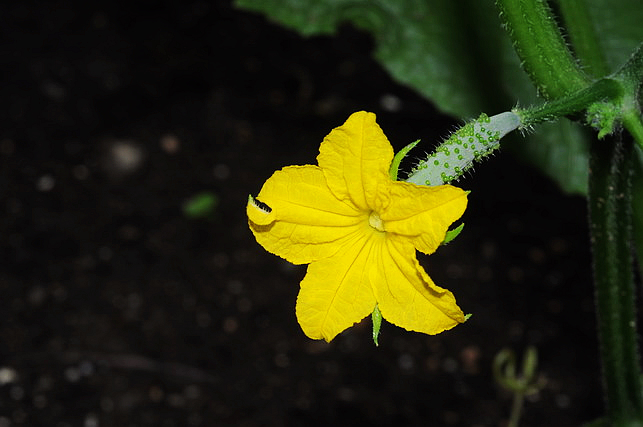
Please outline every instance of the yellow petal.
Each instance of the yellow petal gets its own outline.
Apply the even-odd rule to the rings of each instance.
[[[324,339],[329,342],[339,333],[357,323],[372,312],[376,304],[369,278],[373,270],[377,268],[373,263],[370,255],[373,244],[373,238],[369,238],[368,234],[377,239],[376,232],[371,232],[367,234],[359,234],[344,246],[335,256],[310,264],[305,277],[301,283],[300,291],[297,299],[296,310],[298,321],[306,335],[313,339]]]
[[[323,169],[328,185],[333,193],[341,200],[351,200],[354,205],[363,210],[372,210],[376,200],[387,195],[379,188],[390,180],[388,170],[393,157],[393,150],[389,142],[381,129],[375,121],[375,114],[362,111],[352,114],[343,125],[332,130],[322,143],[320,147],[320,153],[317,159],[319,166]]]
[[[430,187],[401,182],[392,182],[389,192],[390,202],[379,214],[387,232],[406,237],[420,251],[427,254],[433,253],[442,242],[449,226],[463,215],[467,205],[467,193],[459,188],[448,185]]]
[[[287,167],[276,172],[267,180],[256,199],[250,199],[246,208],[250,227],[257,241],[268,251],[282,257],[295,264],[307,263],[330,256],[337,252],[344,239],[354,233],[358,226],[364,224],[366,216],[349,203],[340,201],[332,194],[327,186],[321,169],[315,165]]]
[[[410,243],[396,236],[387,236],[386,244],[379,247],[378,271],[372,273],[373,286],[378,305],[383,317],[389,322],[405,329],[433,335],[452,328],[458,324],[464,322],[464,314],[456,303],[455,298],[451,292],[435,285],[416,259],[415,250]]]

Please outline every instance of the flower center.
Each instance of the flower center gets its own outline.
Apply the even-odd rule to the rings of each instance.
[[[381,219],[377,213],[373,211],[373,212],[370,213],[369,218],[369,225],[378,231],[383,232],[385,231],[383,223]]]

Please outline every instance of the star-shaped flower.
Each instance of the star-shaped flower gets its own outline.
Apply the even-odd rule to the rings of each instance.
[[[445,238],[448,227],[464,213],[467,203],[466,191],[449,185],[430,187],[392,180],[388,173],[393,157],[393,149],[377,123],[373,113],[358,112],[351,115],[343,125],[333,130],[322,142],[317,160],[319,165],[289,166],[274,173],[265,183],[256,199],[250,198],[246,209],[250,227],[257,241],[267,250],[295,264],[310,264],[301,283],[296,305],[296,316],[305,334],[310,338],[330,341],[339,333],[371,314],[377,306],[386,320],[408,330],[435,335],[466,320],[451,291],[436,286],[416,259],[416,249],[428,255],[433,253]]]

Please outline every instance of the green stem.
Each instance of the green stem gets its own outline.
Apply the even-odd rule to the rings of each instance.
[[[565,95],[582,89],[589,85],[590,79],[582,70],[569,50],[545,0],[495,0],[515,48],[522,62],[524,68],[542,95],[549,99],[561,97]]]
[[[597,123],[592,123],[599,129],[599,138],[604,134],[612,133],[614,129],[614,120],[619,119],[640,147],[643,148],[643,121],[638,99],[638,94],[643,78],[643,43],[633,53],[629,60],[616,73],[596,81],[584,89],[577,91],[529,109],[515,109],[514,113],[520,117],[522,129],[533,125],[582,112],[593,106],[597,108],[594,111]]]
[[[516,391],[514,393],[510,415],[510,418],[508,422],[507,427],[518,427],[522,412],[525,395],[524,392]]]
[[[623,125],[626,130],[630,133],[637,145],[643,149],[643,120],[640,114],[632,113],[633,114],[628,114],[623,117]]]
[[[590,86],[582,90],[546,103],[532,109],[518,110],[513,111],[521,117],[521,127],[523,128],[547,121],[553,120],[560,117],[582,112],[586,110],[591,104],[601,101],[613,101],[619,99],[622,95],[622,85],[617,81],[609,78],[605,78],[597,81]]]
[[[633,137],[639,146],[643,149],[643,119],[641,113],[639,102],[639,91],[643,82],[643,43],[641,43],[621,69],[614,74],[614,77],[622,81],[625,88],[622,104],[623,125]]]
[[[637,340],[632,265],[632,234],[630,176],[633,156],[631,140],[622,140],[620,134],[601,141],[594,140],[591,148],[589,194],[589,207],[599,339],[602,364],[602,372],[606,401],[607,417],[610,425],[642,425],[643,421],[643,399]]]

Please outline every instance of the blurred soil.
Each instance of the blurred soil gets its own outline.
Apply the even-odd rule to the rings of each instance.
[[[507,420],[512,397],[493,382],[491,366],[494,355],[506,346],[521,353],[528,344],[538,347],[543,390],[527,400],[522,426],[573,426],[597,417],[602,410],[584,200],[561,194],[553,184],[503,150],[457,184],[471,191],[463,235],[423,262],[436,283],[453,290],[464,310],[474,315],[466,324],[433,338],[384,325],[378,349],[373,345],[368,321],[346,331],[329,344],[306,339],[296,323],[293,306],[305,267],[291,266],[258,247],[247,227],[244,208],[248,194],[256,194],[269,174],[285,165],[313,163],[322,138],[356,110],[373,110],[396,150],[420,137],[425,152],[458,124],[411,91],[393,82],[371,57],[371,38],[347,26],[335,36],[304,39],[253,14],[235,10],[226,2],[164,2],[150,7],[124,2],[14,2],[0,6],[2,79],[0,113],[0,426],[108,427],[131,426],[503,426]],[[214,192],[219,202],[213,216],[197,219],[183,214],[184,202],[202,192]]]

